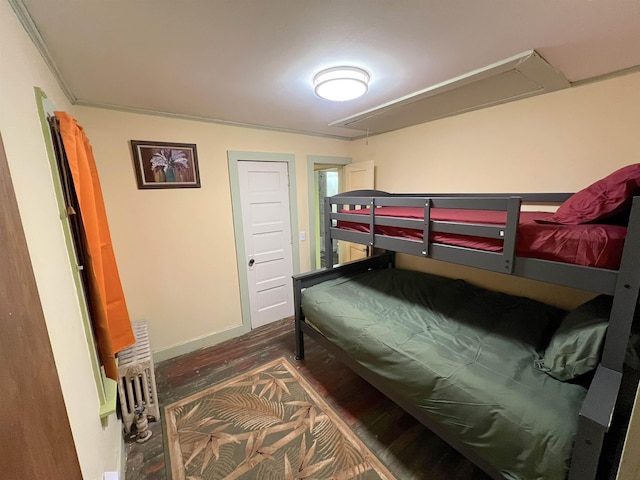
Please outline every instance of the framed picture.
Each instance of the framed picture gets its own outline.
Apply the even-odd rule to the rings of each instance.
[[[180,188],[200,188],[200,183],[197,155],[195,144],[190,144],[131,140],[131,145],[137,181],[139,189]]]

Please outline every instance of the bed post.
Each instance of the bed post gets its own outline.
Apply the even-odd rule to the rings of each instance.
[[[333,241],[331,237],[331,228],[332,224],[331,215],[332,208],[331,203],[329,197],[324,197],[324,224],[323,226],[324,230],[325,254],[325,260],[326,268],[332,269],[334,265],[333,262]]]
[[[597,369],[586,396],[578,417],[578,423],[568,480],[595,480],[597,475],[604,437],[608,429],[615,406],[617,395],[621,385],[622,374],[611,370],[600,365]]]
[[[640,197],[634,197],[619,271],[617,277],[612,307],[601,362],[597,369],[579,415],[576,438],[569,476],[569,480],[592,480],[596,477],[604,436],[609,428],[617,394],[612,396],[609,392],[619,392],[622,376],[624,359],[637,303],[640,286],[640,252],[637,247],[640,243]]]
[[[602,365],[615,371],[622,372],[623,362],[637,303],[640,286],[640,224],[640,197],[634,197],[628,225],[627,235],[625,240],[620,267],[616,283],[614,298],[602,358]]]
[[[294,303],[295,333],[296,351],[295,360],[304,360],[304,343],[303,332],[300,324],[304,321],[301,303],[301,294],[302,288],[300,280],[293,278],[294,296]]]

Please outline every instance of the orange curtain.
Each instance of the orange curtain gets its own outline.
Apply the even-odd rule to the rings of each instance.
[[[89,282],[89,297],[94,329],[101,359],[108,377],[118,381],[118,375],[115,354],[134,343],[135,341],[113,250],[103,197],[91,145],[84,131],[70,115],[64,112],[55,112],[78,200],[84,233],[84,240],[87,256],[85,268]]]

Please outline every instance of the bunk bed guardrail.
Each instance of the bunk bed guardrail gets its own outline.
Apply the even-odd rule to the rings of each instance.
[[[477,264],[479,268],[508,273],[512,273],[516,234],[522,200],[521,196],[501,197],[484,196],[471,199],[451,196],[415,197],[376,196],[366,197],[354,196],[361,192],[351,192],[355,195],[327,197],[326,201],[330,210],[333,205],[341,205],[349,209],[366,208],[370,214],[354,220],[353,214],[332,211],[325,218],[329,221],[347,221],[368,224],[370,232],[337,232],[332,223],[331,227],[334,238],[338,233],[352,238],[355,243],[364,243],[370,246],[393,250],[426,257],[430,256],[430,248],[438,248],[429,241],[431,231],[499,239],[504,242],[503,253],[497,254],[475,256],[473,250],[469,252],[469,261]],[[430,208],[504,211],[508,214],[505,225],[476,224],[431,220]],[[375,226],[387,226],[419,230],[423,231],[423,242],[409,240],[399,245],[396,239],[375,234]],[[399,207],[421,207],[424,212],[423,219],[386,217],[376,216],[376,207]],[[349,203],[342,203],[342,198]]]
[[[570,197],[571,193],[437,194],[393,194],[376,190],[358,190],[324,198],[324,239],[326,252],[332,251],[333,241],[338,240],[367,245],[371,247],[424,257],[522,277],[612,295],[616,290],[617,271],[531,258],[520,257],[515,261],[516,237],[521,207],[525,204],[558,204]],[[506,211],[506,222],[502,225],[477,224],[431,220],[429,214],[431,208]],[[456,233],[503,240],[503,252],[486,251],[434,242],[430,240],[430,232]],[[424,207],[424,219],[387,217],[376,215],[376,208],[385,206]],[[423,231],[422,241],[405,238],[382,235],[375,232],[376,226],[401,227]],[[364,232],[338,228],[337,221],[345,221],[368,225],[368,231]],[[355,215],[341,210],[367,209],[369,215]]]

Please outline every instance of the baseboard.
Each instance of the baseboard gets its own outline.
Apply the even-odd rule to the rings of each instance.
[[[153,352],[153,359],[155,363],[159,362],[198,350],[202,348],[209,347],[242,335],[248,331],[243,325],[231,329],[197,338],[193,340],[164,349]]]
[[[117,449],[116,454],[117,461],[114,471],[105,471],[103,475],[103,480],[125,480],[126,470],[126,458],[127,454],[123,436],[119,435],[120,440],[116,448]],[[119,431],[122,432],[122,424],[120,419],[116,419],[119,426]],[[115,419],[115,414],[114,414],[112,419]]]
[[[119,476],[120,480],[125,480],[126,476],[127,455],[127,451],[124,439],[124,436],[121,436],[120,449],[121,447],[121,453],[118,458],[120,458],[118,468]],[[121,430],[122,432],[122,427]]]

